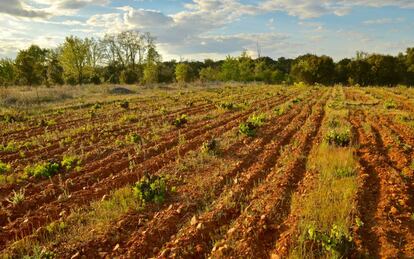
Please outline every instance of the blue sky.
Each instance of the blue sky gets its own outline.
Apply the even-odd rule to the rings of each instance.
[[[165,60],[175,59],[202,60],[206,58],[220,59],[228,55],[239,55],[241,51],[246,50],[255,57],[258,43],[262,55],[277,58],[281,56],[292,57],[307,53],[330,55],[336,60],[346,57],[353,57],[356,51],[374,52],[395,55],[409,47],[414,47],[414,1],[406,0],[261,0],[117,0],[0,0],[0,57],[14,57],[19,49],[25,48],[32,44],[37,44],[43,47],[55,47],[62,43],[66,35],[74,35],[85,37],[99,37],[107,33],[116,33],[127,29],[149,32],[157,37],[158,47]]]

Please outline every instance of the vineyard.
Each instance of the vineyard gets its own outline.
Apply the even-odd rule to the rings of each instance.
[[[76,100],[28,111],[5,113],[0,116],[0,255],[6,258],[29,256],[35,258],[171,258],[330,258],[335,257],[414,258],[414,90],[406,88],[379,88],[246,85],[224,85],[220,87],[171,88],[148,90],[143,94],[104,96],[92,101]]]

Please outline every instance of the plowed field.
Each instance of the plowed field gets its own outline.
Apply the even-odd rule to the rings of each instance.
[[[100,102],[45,109],[14,122],[0,121],[0,252],[3,257],[18,258],[25,256],[37,258],[255,258],[360,258],[414,258],[414,95],[403,89],[324,87],[250,86],[192,88],[158,91],[151,95],[105,100]],[[147,198],[137,183],[149,180],[151,191],[160,186],[155,198]]]

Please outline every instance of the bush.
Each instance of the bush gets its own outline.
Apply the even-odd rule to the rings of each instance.
[[[5,174],[10,172],[11,170],[11,166],[9,164],[3,163],[1,160],[0,163],[0,174]]]
[[[307,238],[312,241],[316,242],[320,249],[331,254],[340,258],[345,258],[350,252],[353,246],[353,239],[343,231],[334,224],[329,233],[320,232],[316,230],[312,227],[308,229],[308,234]]]
[[[126,69],[121,72],[120,79],[122,83],[129,84],[133,84],[139,81],[139,77],[138,73],[134,70],[130,69]]]
[[[54,175],[60,170],[60,166],[59,163],[53,162],[46,162],[31,166],[26,167],[24,171],[27,175],[37,177],[50,177]]]
[[[331,145],[334,145],[338,146],[343,147],[349,146],[349,145],[351,141],[351,134],[349,130],[343,131],[344,132],[339,132],[335,130],[330,130],[332,131],[329,131],[325,138],[327,142]]]
[[[203,143],[201,149],[203,153],[208,153],[206,154],[214,155],[218,154],[219,148],[218,141],[216,139],[212,139],[212,140],[207,141]]]
[[[181,115],[181,116],[176,118],[172,123],[172,124],[178,128],[181,127],[188,122],[187,117],[187,115]]]
[[[163,203],[168,192],[166,184],[164,178],[156,176],[148,176],[148,175],[141,178],[141,180],[134,185],[133,188],[134,193],[138,199],[144,203],[147,202],[154,202],[158,204]]]
[[[62,160],[61,165],[66,171],[71,171],[69,170],[75,169],[78,171],[80,168],[81,162],[82,162],[78,157],[74,156],[64,156]]]
[[[249,137],[254,137],[256,134],[256,127],[253,123],[249,122],[245,122],[247,123],[241,123],[239,126],[239,133],[245,135]]]

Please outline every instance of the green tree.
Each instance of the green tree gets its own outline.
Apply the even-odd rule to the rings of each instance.
[[[147,48],[146,55],[145,64],[143,74],[143,82],[147,84],[150,84],[157,83],[159,79],[159,64],[161,61],[161,55],[157,52],[155,44],[155,38],[151,37],[148,35],[146,39],[147,43],[146,44],[146,50]]]
[[[180,63],[176,65],[175,72],[176,79],[178,83],[186,83],[191,81],[191,69],[189,65],[185,63]]]
[[[13,60],[9,59],[0,59],[0,85],[2,86],[6,86],[6,87],[14,84],[15,82],[15,78],[16,76],[14,64]]]
[[[47,84],[52,85],[60,85],[64,84],[63,73],[63,68],[60,63],[58,57],[59,59],[58,53],[55,51],[51,50],[49,53],[48,57],[47,68]]]
[[[67,37],[61,48],[59,59],[64,69],[66,79],[72,80],[75,79],[80,86],[84,82],[84,78],[86,73],[89,59],[90,55],[89,50],[90,44],[89,40],[79,38],[74,36],[69,36],[71,37]]]
[[[335,67],[332,58],[325,56],[318,57],[318,56],[310,54],[306,54],[308,55],[301,56],[296,59],[292,67],[291,72],[296,81],[304,82],[310,84],[320,83],[323,84],[332,84],[334,77],[334,71]]]
[[[371,78],[372,80],[371,71],[371,67],[369,63],[365,60],[361,59],[356,59],[351,61],[348,65],[349,71],[349,78],[348,80],[350,85],[358,84],[362,86],[365,86],[371,84]]]
[[[237,59],[230,56],[227,56],[223,63],[221,67],[221,79],[224,81],[238,81],[240,76],[239,66],[238,61]]]
[[[43,49],[36,45],[32,45],[26,50],[20,50],[17,55],[15,62],[16,69],[18,81],[20,84],[35,85],[39,85],[46,81],[47,75],[47,67],[46,62],[47,50]]]
[[[400,81],[400,65],[397,58],[389,55],[380,55],[374,54],[376,55],[371,55],[367,58],[367,62],[371,65],[371,77],[372,75],[371,83],[377,85],[382,85],[382,86],[386,85],[390,86],[395,85]]]
[[[213,68],[210,65],[209,67],[203,68],[200,70],[199,75],[200,80],[205,82],[208,81],[218,81],[219,79],[219,72],[218,70]]]
[[[244,82],[248,82],[254,80],[254,64],[251,58],[247,53],[246,51],[243,51],[241,55],[238,59],[239,72],[239,76],[238,80]]]

